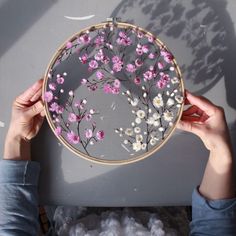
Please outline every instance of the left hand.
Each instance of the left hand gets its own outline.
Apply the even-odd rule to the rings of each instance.
[[[12,110],[12,115],[8,133],[8,137],[22,139],[26,141],[30,140],[37,135],[38,132],[42,125],[45,115],[44,110],[43,103],[41,99],[43,79],[40,79],[23,93],[17,97],[13,103]]]

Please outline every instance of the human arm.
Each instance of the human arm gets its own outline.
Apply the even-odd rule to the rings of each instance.
[[[210,152],[204,175],[199,188],[199,192],[205,197],[210,200],[225,199],[235,197],[235,192],[233,154],[229,132],[226,122],[224,112],[222,108],[215,105],[205,98],[204,97],[196,96],[186,91],[186,103],[191,105],[188,109],[184,111],[181,119],[178,125],[178,128],[195,134],[200,137],[206,147]]]
[[[38,196],[37,187],[40,168],[39,163],[31,161],[30,150],[30,141],[38,132],[42,124],[44,116],[43,105],[41,100],[42,86],[42,80],[38,81],[30,88],[18,97],[15,100],[12,107],[12,116],[8,132],[5,141],[5,145],[3,158],[0,162],[0,235],[37,235],[38,229]]]
[[[233,155],[229,132],[227,126],[223,109],[213,104],[205,98],[197,96],[195,96],[188,92],[186,92],[186,104],[191,106],[184,111],[180,123],[178,124],[178,128],[198,135],[201,139],[210,153],[206,168],[199,188],[195,189],[192,196],[192,222],[190,223],[191,235],[214,235],[227,236],[236,235],[236,205],[235,192]]]

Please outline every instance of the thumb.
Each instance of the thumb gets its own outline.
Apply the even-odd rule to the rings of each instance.
[[[35,104],[28,108],[26,112],[28,116],[33,117],[37,115],[43,111],[44,110],[44,106],[42,101],[41,100],[35,103]]]
[[[192,123],[194,122],[180,120],[177,125],[177,128],[185,131],[190,132],[194,134],[195,134],[200,137],[201,135],[201,130],[199,126],[199,124]]]

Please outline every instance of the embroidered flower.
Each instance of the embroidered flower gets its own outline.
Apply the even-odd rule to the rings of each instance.
[[[50,102],[51,102],[53,98],[53,94],[52,91],[47,91],[46,93],[45,91],[44,97],[44,101],[49,103]]]
[[[85,137],[88,139],[92,137],[93,135],[93,133],[91,129],[86,129],[85,132]]]
[[[105,136],[105,132],[102,130],[98,131],[97,130],[96,136],[98,140],[103,140]]]
[[[73,113],[69,113],[68,118],[69,121],[72,122],[76,122],[77,120],[77,115]]]
[[[164,105],[162,97],[159,93],[158,96],[154,97],[153,99],[153,103],[154,107],[159,108],[163,106]]]
[[[91,60],[89,63],[89,69],[93,69],[91,70],[98,68],[98,62],[95,60]]]
[[[133,150],[137,152],[141,150],[142,148],[142,146],[141,142],[134,142],[132,145]]]
[[[138,110],[136,113],[137,117],[140,117],[138,118],[143,119],[145,116],[145,112],[142,110]]]
[[[98,70],[96,73],[96,75],[97,79],[102,80],[104,77],[104,73]]]
[[[79,135],[78,137],[73,131],[71,131],[67,133],[67,140],[72,144],[78,144],[80,141]]]
[[[167,111],[164,112],[163,115],[165,121],[169,122],[173,120],[174,116],[173,112],[167,110]]]
[[[171,63],[172,62],[174,58],[172,54],[169,52],[165,50],[161,50],[161,54],[166,62],[169,63]]]
[[[62,134],[62,129],[59,125],[57,128],[56,126],[55,133],[57,136],[58,136]]]
[[[131,64],[127,64],[126,69],[128,72],[133,73],[137,70],[136,69],[135,65]]]
[[[54,83],[50,83],[49,86],[50,89],[54,91],[56,90],[56,84]]]
[[[133,134],[133,129],[129,128],[128,127],[125,131],[125,134],[129,136],[132,136]]]

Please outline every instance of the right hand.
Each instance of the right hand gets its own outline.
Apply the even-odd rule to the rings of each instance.
[[[200,137],[207,149],[211,151],[222,150],[226,147],[229,151],[231,148],[229,131],[227,125],[223,108],[215,105],[210,101],[204,97],[200,96],[196,96],[185,90],[186,94],[185,105],[192,105],[183,112],[181,119],[178,124],[177,128],[193,133]]]

